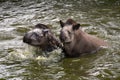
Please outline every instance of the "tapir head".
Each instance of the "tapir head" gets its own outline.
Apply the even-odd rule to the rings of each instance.
[[[80,25],[81,24],[77,24],[74,20],[70,19],[68,19],[65,23],[60,20],[60,24],[62,29],[61,30],[60,35],[60,39],[64,44],[68,44],[72,42],[74,38],[74,32],[79,29]]]
[[[44,29],[37,26],[38,27],[36,27],[32,30],[26,33],[23,38],[23,42],[33,46],[38,46],[39,47],[45,45],[48,41],[47,40],[47,36],[46,36],[50,30],[48,29]],[[41,25],[43,26],[42,23]],[[39,26],[40,26],[40,25],[39,24]]]

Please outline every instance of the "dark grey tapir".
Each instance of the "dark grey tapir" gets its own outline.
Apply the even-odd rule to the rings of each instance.
[[[48,52],[52,51],[58,47],[60,47],[61,49],[62,46],[60,42],[54,35],[49,28],[49,27],[43,24],[39,24],[35,25],[34,29],[31,30],[25,34],[23,38],[23,42],[33,46],[41,48],[43,51],[47,51]]]

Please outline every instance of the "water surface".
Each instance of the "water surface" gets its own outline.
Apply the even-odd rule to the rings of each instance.
[[[120,1],[118,0],[33,0],[35,1],[29,0],[0,0],[0,79],[3,80],[120,80]],[[24,51],[26,48],[25,44],[22,41],[23,36],[25,32],[29,31],[34,25],[38,23],[42,23],[50,26],[55,34],[59,35],[60,26],[59,24],[59,20],[67,21],[65,20],[69,18],[71,18],[75,20],[81,24],[82,29],[88,33],[99,37],[105,40],[109,43],[110,47],[110,48],[106,50],[102,50],[95,54],[91,54],[82,56],[79,58],[65,58],[60,61],[56,63],[52,63],[45,65],[43,65],[39,64],[39,61],[32,59],[24,59],[22,60],[15,56],[10,59],[6,58],[6,56],[9,56],[11,52],[18,50]],[[19,53],[19,55],[15,54],[18,56],[21,56]]]

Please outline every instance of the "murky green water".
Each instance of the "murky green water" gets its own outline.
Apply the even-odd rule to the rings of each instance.
[[[118,0],[33,0],[0,0],[0,80],[120,80],[120,1]],[[80,57],[81,58],[65,58],[58,62],[48,63],[47,65],[43,65],[39,64],[39,61],[32,59],[17,59],[24,55],[23,53],[26,48],[25,44],[22,42],[22,38],[25,32],[31,29],[32,26],[38,23],[43,23],[49,25],[58,36],[60,28],[58,22],[60,19],[65,21],[69,18],[72,18],[81,23],[83,30],[84,30],[89,33],[97,36],[105,40],[109,43],[110,47],[109,49],[100,51],[96,54],[85,55]],[[17,55],[11,56],[12,59],[5,58],[7,57],[5,56],[10,57],[10,52],[14,52]],[[17,54],[16,50],[21,51],[23,55]]]

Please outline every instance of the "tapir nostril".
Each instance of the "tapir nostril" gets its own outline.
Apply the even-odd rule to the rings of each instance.
[[[65,36],[64,32],[61,32],[60,37],[61,41],[65,42],[64,41],[66,40],[66,36]]]
[[[31,43],[31,41],[27,36],[26,34],[23,38],[23,42],[25,43],[29,43],[27,44]]]
[[[31,40],[27,39],[23,39],[24,44],[25,43],[29,43],[27,44],[31,43]]]
[[[66,37],[65,36],[61,36],[61,41],[65,42],[64,41],[66,40]]]

